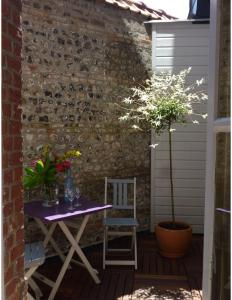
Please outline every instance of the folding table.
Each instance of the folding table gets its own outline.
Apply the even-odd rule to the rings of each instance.
[[[83,263],[79,263],[86,268],[92,277],[96,284],[100,283],[97,270],[93,269],[83,252],[79,244],[81,237],[88,222],[90,215],[111,208],[112,206],[97,203],[89,200],[81,196],[78,200],[81,206],[75,207],[72,211],[68,210],[68,204],[61,202],[59,204],[52,207],[46,207],[42,206],[42,201],[36,201],[25,203],[24,208],[25,215],[27,215],[35,219],[35,220],[45,235],[45,238],[42,245],[46,248],[47,244],[50,242],[57,253],[63,262],[63,264],[55,282],[47,279],[47,284],[51,286],[52,289],[50,294],[48,300],[54,299],[56,293],[69,266],[75,251]],[[66,258],[63,254],[56,242],[52,236],[57,225],[58,224],[71,245]],[[79,227],[77,227],[77,233],[73,236],[67,225],[71,218],[84,217]],[[48,223],[47,227],[44,223]]]

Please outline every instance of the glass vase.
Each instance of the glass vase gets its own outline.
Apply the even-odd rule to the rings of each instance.
[[[58,189],[56,185],[52,185],[54,186],[45,186],[43,187],[41,192],[43,201],[42,206],[47,207],[51,207],[58,204],[59,203],[58,194]]]
[[[69,190],[74,191],[74,183],[71,169],[68,169],[66,172],[64,187],[64,201],[65,203],[69,203]]]

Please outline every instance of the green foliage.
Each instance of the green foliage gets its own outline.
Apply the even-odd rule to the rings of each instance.
[[[121,120],[130,121],[135,129],[153,128],[157,134],[161,134],[165,130],[170,130],[173,123],[186,123],[188,116],[200,115],[205,118],[205,115],[194,113],[193,108],[194,104],[199,103],[207,99],[206,95],[195,88],[203,83],[203,79],[196,81],[194,84],[187,86],[186,81],[186,77],[190,72],[191,68],[182,71],[177,75],[169,73],[154,74],[151,78],[146,81],[144,86],[140,87],[135,87],[131,89],[132,95],[129,97],[123,100],[124,115],[119,119]],[[192,119],[193,123],[197,123],[198,121]]]
[[[37,188],[43,186],[50,186],[56,182],[56,169],[54,163],[49,159],[51,158],[47,157],[46,158],[44,162],[40,159],[36,161],[35,168],[31,168],[29,167],[25,168],[25,175],[23,178],[23,184],[24,188],[28,189],[32,189]]]

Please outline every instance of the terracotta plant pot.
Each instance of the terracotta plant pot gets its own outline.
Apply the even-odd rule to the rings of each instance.
[[[165,257],[172,258],[177,258],[181,257],[185,255],[191,243],[192,235],[192,228],[187,223],[181,222],[175,222],[175,228],[173,228],[172,223],[173,222],[167,221],[165,222],[161,222],[155,226],[155,232],[158,243],[159,249],[160,254]]]

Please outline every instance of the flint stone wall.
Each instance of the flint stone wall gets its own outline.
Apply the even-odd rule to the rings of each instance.
[[[22,28],[23,32],[23,53],[22,72],[23,86],[22,90],[23,102],[22,110],[24,166],[29,164],[34,155],[36,147],[42,144],[51,144],[56,153],[61,153],[70,149],[79,149],[83,155],[78,160],[75,175],[75,179],[83,194],[92,199],[102,203],[104,194],[104,177],[137,177],[137,212],[140,225],[138,230],[149,229],[150,217],[150,134],[133,132],[127,125],[119,123],[118,118],[120,108],[116,105],[126,94],[125,88],[132,86],[145,80],[151,71],[151,41],[143,23],[146,19],[140,15],[112,6],[101,1],[73,0],[39,1],[23,0]],[[82,241],[84,246],[102,241],[102,213],[91,217]],[[26,224],[27,239],[37,239],[39,233],[34,223],[30,222]]]

